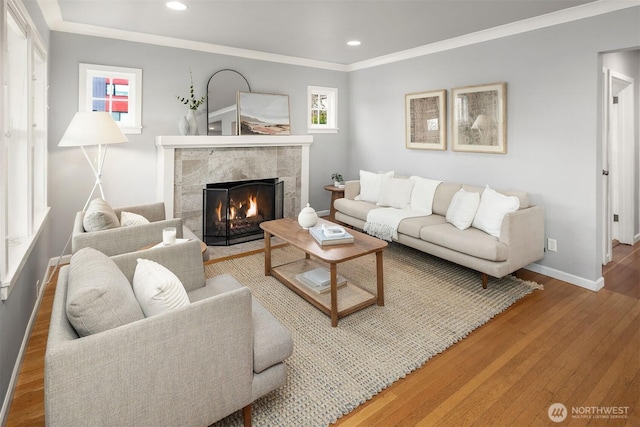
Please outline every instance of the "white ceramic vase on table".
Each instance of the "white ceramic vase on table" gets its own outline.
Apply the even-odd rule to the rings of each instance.
[[[300,225],[303,229],[307,229],[316,225],[318,218],[316,211],[307,203],[305,208],[302,209],[298,216],[298,221]]]

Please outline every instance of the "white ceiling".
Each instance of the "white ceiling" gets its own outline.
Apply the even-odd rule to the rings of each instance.
[[[168,10],[164,0],[37,0],[51,30],[100,35],[107,33],[112,37],[178,46],[191,44],[201,49],[252,57],[258,54],[274,55],[333,64],[338,68],[457,38],[470,34],[511,25],[526,25],[534,19],[548,18],[594,6],[594,0],[431,0],[409,1],[399,0],[377,1],[296,0],[280,1],[256,0],[183,0],[189,8],[183,12]],[[349,48],[345,42],[353,39],[361,40],[362,46]],[[611,0],[600,0],[595,3],[611,3]]]

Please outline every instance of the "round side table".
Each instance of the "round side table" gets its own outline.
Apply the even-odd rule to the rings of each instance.
[[[343,188],[337,187],[333,185],[325,185],[324,189],[331,192],[330,218],[330,221],[335,222],[335,214],[336,210],[334,206],[335,199],[336,200],[344,197],[344,193],[345,189]]]

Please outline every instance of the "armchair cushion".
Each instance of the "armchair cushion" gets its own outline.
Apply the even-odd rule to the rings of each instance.
[[[110,229],[119,227],[120,223],[116,214],[110,205],[105,201],[101,199],[95,199],[90,202],[83,219],[84,230],[90,232]]]
[[[100,252],[91,248],[84,248],[73,255],[70,264],[68,291],[66,306],[67,317],[79,336],[83,337],[130,323],[145,317],[136,299],[130,284],[126,277],[112,260]]]
[[[145,316],[150,317],[172,309],[184,306],[189,304],[189,299],[185,290],[181,282],[175,274],[159,263],[145,259],[138,259],[133,279],[133,290],[136,298]]]
[[[121,226],[123,227],[135,225],[147,224],[151,222],[143,216],[135,213],[123,211],[121,214],[120,221]]]

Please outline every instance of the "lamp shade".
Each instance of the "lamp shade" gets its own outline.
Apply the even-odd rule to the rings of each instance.
[[[113,144],[127,142],[128,140],[111,116],[110,112],[77,112],[73,118],[64,134],[59,142],[59,146],[64,147],[96,145]]]

